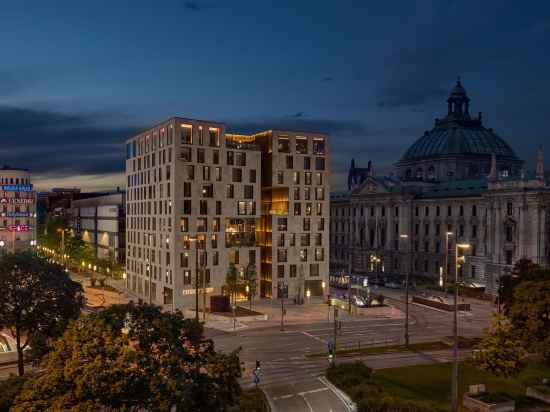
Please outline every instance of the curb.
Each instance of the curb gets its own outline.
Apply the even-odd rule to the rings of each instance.
[[[318,380],[326,386],[344,403],[348,411],[353,412],[357,412],[357,406],[349,397],[349,396],[329,382],[324,376],[318,378]]]

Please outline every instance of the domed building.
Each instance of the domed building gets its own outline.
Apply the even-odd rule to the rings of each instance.
[[[447,116],[442,119],[435,119],[434,127],[413,143],[396,165],[398,175],[402,180],[445,181],[476,178],[487,176],[490,171],[492,154],[496,156],[498,174],[505,176],[519,176],[523,163],[516,155],[511,147],[491,129],[483,127],[481,112],[475,119],[471,117],[469,111],[470,99],[461,83],[458,79],[447,101],[448,109]]]
[[[454,86],[447,101],[447,115],[435,120],[433,128],[416,140],[395,164],[395,171],[389,176],[377,176],[370,160],[367,168],[356,167],[353,158],[348,176],[348,191],[331,195],[331,273],[336,276],[343,272],[369,276],[374,274],[388,278],[403,277],[409,272],[415,277],[433,278],[438,285],[454,274],[454,242],[466,243],[471,246],[465,253],[465,262],[459,269],[461,280],[478,287],[485,287],[488,294],[494,293],[501,275],[509,272],[519,258],[528,258],[541,265],[550,263],[550,185],[545,180],[542,147],[538,150],[535,172],[529,173],[510,145],[491,129],[484,126],[481,112],[474,117],[470,113],[470,99],[459,78]]]

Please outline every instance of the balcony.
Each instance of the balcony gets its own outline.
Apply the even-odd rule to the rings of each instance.
[[[261,151],[261,149],[260,145],[253,143],[249,143],[229,141],[226,140],[225,144],[226,148],[230,149],[239,150],[244,150]]]
[[[256,245],[255,232],[231,232],[231,233],[225,233],[226,247],[255,247]]]

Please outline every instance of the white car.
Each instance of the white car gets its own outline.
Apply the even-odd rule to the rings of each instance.
[[[366,302],[365,301],[362,297],[358,296],[354,296],[353,299],[354,304],[358,307],[363,307],[367,306]]]
[[[0,363],[8,362],[12,362],[17,360],[16,342],[11,336],[5,333],[0,332]]]

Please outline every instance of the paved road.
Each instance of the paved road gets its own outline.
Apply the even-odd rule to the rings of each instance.
[[[207,330],[207,336],[213,337],[217,349],[227,351],[242,347],[240,357],[245,367],[242,380],[243,386],[252,386],[252,372],[256,359],[261,362],[262,377],[260,385],[266,393],[275,411],[295,412],[330,411],[336,412],[349,410],[344,402],[319,379],[324,373],[328,365],[327,357],[313,358],[306,358],[305,354],[326,351],[328,342],[333,336],[333,323],[322,322],[303,325],[286,326],[284,331],[280,331],[278,327],[270,327],[246,330],[230,333]],[[350,347],[367,346],[403,342],[403,320],[387,318],[363,318],[344,322],[337,336],[338,347]],[[435,340],[452,335],[452,314],[410,304],[410,331],[411,342]],[[408,353],[351,358],[339,358],[338,361],[346,362],[361,359],[374,368],[384,368],[435,362],[446,362],[452,359],[452,351],[439,351],[430,353]],[[460,313],[460,334],[464,336],[479,336],[488,323],[488,318],[492,310],[490,306],[481,303],[474,305],[472,313]],[[392,304],[401,309],[404,307],[399,290],[389,294],[393,296]],[[461,356],[467,356],[464,351]]]

